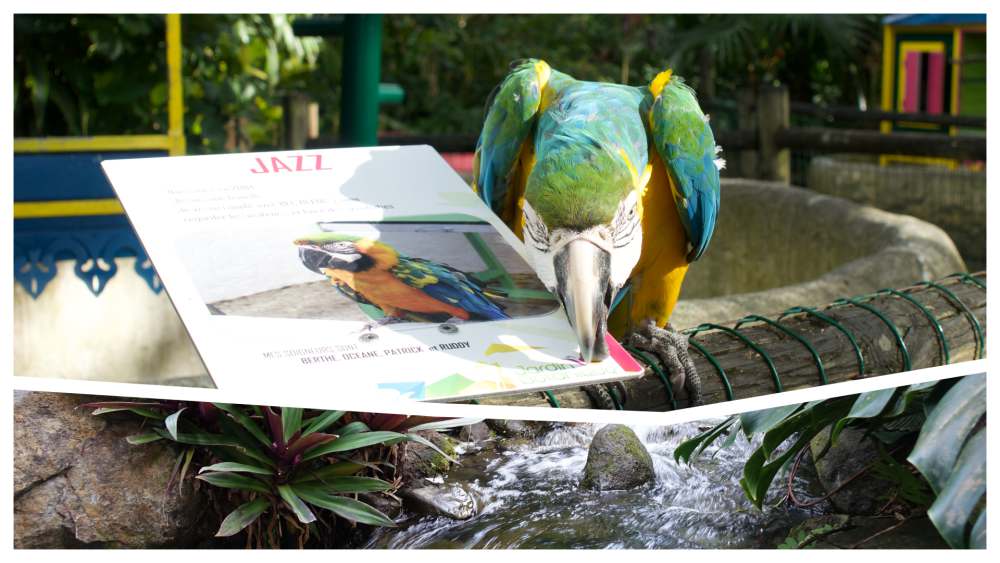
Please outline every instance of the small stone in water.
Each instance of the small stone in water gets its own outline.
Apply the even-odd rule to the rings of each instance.
[[[426,514],[443,516],[458,520],[463,520],[471,518],[477,514],[477,504],[474,497],[462,487],[458,485],[449,486],[429,486],[401,491],[401,495],[405,498],[407,507],[415,512]]]

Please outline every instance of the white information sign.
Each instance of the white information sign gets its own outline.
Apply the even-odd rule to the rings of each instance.
[[[603,362],[581,365],[575,336],[557,300],[547,292],[526,261],[522,244],[432,148],[421,146],[320,150],[104,161],[104,168],[171,299],[218,388],[292,386],[309,394],[388,395],[417,400],[449,400],[594,383],[640,375],[641,367],[613,341],[608,342],[611,356]]]

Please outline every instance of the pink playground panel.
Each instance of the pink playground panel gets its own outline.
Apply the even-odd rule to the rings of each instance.
[[[932,53],[912,52],[907,54],[905,62],[905,80],[903,96],[903,112],[941,114],[944,110],[945,66],[944,53]],[[923,64],[927,64],[926,73],[926,84],[921,83]],[[921,112],[921,102],[925,102],[923,110]]]

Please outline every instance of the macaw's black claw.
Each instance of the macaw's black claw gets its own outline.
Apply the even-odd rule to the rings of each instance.
[[[669,372],[669,378],[675,394],[682,389],[686,391],[690,406],[698,406],[703,404],[702,389],[700,377],[688,352],[688,336],[673,329],[669,324],[664,328],[657,327],[652,321],[648,321],[640,327],[629,334],[625,341],[631,346],[654,354]]]

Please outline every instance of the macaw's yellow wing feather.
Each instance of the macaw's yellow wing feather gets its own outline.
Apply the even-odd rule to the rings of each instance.
[[[668,321],[677,302],[689,263],[700,258],[708,246],[713,234],[720,203],[720,188],[718,150],[707,118],[701,111],[693,91],[669,70],[657,75],[650,84],[641,111],[647,124],[653,173],[643,198],[643,225],[644,241],[640,260],[633,272],[630,292],[608,323],[618,335],[634,327],[646,319],[653,319],[660,327]]]

